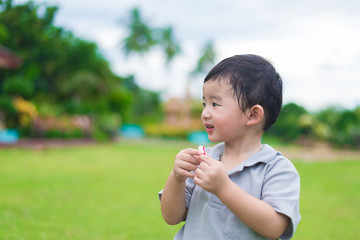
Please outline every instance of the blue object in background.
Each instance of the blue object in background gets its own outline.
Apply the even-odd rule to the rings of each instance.
[[[143,128],[139,125],[131,124],[124,124],[119,131],[119,135],[125,138],[142,138],[145,136]]]
[[[19,134],[17,130],[15,129],[4,129],[0,130],[0,143],[10,144],[12,143],[16,143],[19,139]]]
[[[191,132],[188,136],[188,140],[193,143],[199,145],[208,145],[212,142],[208,139],[208,135],[206,131],[194,131],[196,132]]]

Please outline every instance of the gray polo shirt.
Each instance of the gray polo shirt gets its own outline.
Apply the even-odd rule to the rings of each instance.
[[[229,178],[245,191],[253,196],[266,202],[270,205],[278,212],[288,216],[291,220],[286,230],[281,237],[281,239],[290,239],[294,233],[301,218],[299,212],[300,177],[292,163],[278,152],[268,145],[265,144],[260,151],[254,154],[230,171],[228,172]],[[195,184],[192,178],[188,178],[186,182],[186,203],[188,210],[186,221],[183,226],[175,236],[174,240],[184,239],[188,240],[250,239],[266,239],[250,229],[238,218],[214,195],[206,191]],[[224,144],[220,143],[212,148],[207,148],[205,152],[213,158],[219,160],[224,150]],[[161,198],[162,191],[158,195]]]

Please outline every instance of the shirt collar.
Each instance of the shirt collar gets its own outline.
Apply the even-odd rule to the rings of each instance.
[[[259,163],[264,163],[266,164],[270,162],[274,159],[275,159],[276,155],[281,155],[281,153],[276,151],[270,146],[266,144],[263,144],[261,150],[255,153],[234,168],[228,172],[229,175],[233,174],[233,173],[242,171],[245,167],[250,167]],[[224,151],[224,143],[219,143],[210,149],[209,155],[213,158],[217,160],[220,160],[220,158]]]

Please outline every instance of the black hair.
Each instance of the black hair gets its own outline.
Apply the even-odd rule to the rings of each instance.
[[[282,106],[282,79],[270,62],[263,58],[263,57],[251,54],[247,54],[245,55],[237,55],[225,59],[220,62],[209,72],[205,78],[204,83],[210,80],[227,81],[231,84],[233,92],[239,104],[240,109],[244,112],[248,109],[257,104],[261,105],[264,109],[265,119],[265,123],[263,127],[264,131],[268,130],[275,122],[278,116]]]

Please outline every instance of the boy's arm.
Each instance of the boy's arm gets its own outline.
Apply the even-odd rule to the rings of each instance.
[[[174,171],[171,171],[163,191],[161,199],[161,212],[164,219],[168,224],[173,225],[177,224],[186,219],[187,212],[185,194],[186,180],[178,180],[175,176]]]
[[[246,192],[230,180],[221,162],[215,160],[207,156],[201,157],[203,161],[195,172],[196,176],[194,178],[195,183],[204,189],[214,194],[242,221],[249,227],[261,235],[271,239],[279,238],[286,228],[290,219],[282,214],[278,213],[267,203],[254,197]]]
[[[240,219],[248,226],[255,231],[261,235],[271,239],[278,239],[283,233],[288,225],[289,221],[288,217],[282,214],[278,213],[267,203],[261,200],[254,197],[246,192],[229,179],[229,180],[216,194],[221,201]]]
[[[186,185],[186,179],[195,177],[193,172],[197,167],[200,161],[195,157],[200,154],[199,150],[195,149],[184,149],[177,154],[175,160],[174,164],[174,168],[171,172],[169,176],[163,191],[161,199],[161,209],[162,215],[164,219],[168,224],[172,225],[177,224],[184,220],[187,216],[186,197],[185,193]]]

